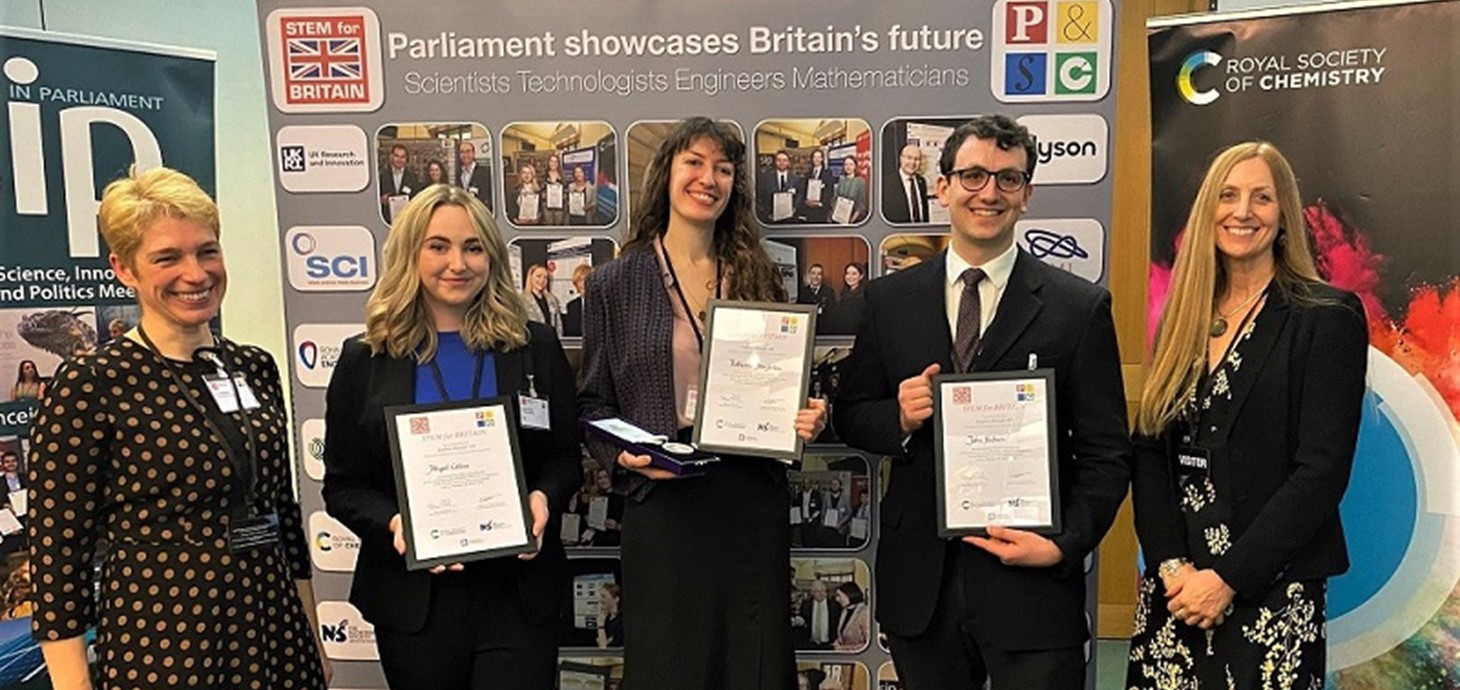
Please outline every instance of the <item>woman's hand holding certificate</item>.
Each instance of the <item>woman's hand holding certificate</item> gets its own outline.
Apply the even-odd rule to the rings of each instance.
[[[791,461],[800,457],[802,443],[814,438],[825,415],[824,403],[802,407],[809,381],[815,323],[815,306],[721,301],[711,301],[702,356],[698,403],[695,418],[695,445],[709,451],[770,457]]]

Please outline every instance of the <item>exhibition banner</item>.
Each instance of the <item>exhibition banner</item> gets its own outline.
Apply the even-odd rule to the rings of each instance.
[[[95,220],[103,187],[135,165],[144,169],[165,164],[193,176],[210,195],[215,187],[214,110],[215,55],[211,52],[5,27],[0,27],[0,64],[5,78],[0,121],[0,157],[6,194],[0,197],[0,384],[0,453],[26,458],[30,417],[51,376],[64,359],[90,350],[136,325],[140,315],[133,292],[118,282],[107,261],[108,252]],[[6,554],[0,613],[0,641],[9,660],[0,671],[0,689],[44,673],[38,648],[31,643],[28,618],[29,608],[23,532],[0,534],[0,553]],[[0,510],[12,510],[24,520],[24,508],[8,504]]]
[[[1454,181],[1460,176],[1460,100],[1460,2],[1372,2],[1211,15],[1152,22],[1149,38],[1154,144],[1149,329],[1154,328],[1169,287],[1174,252],[1204,171],[1214,154],[1230,144],[1253,139],[1270,140],[1289,158],[1299,180],[1305,216],[1321,272],[1332,284],[1360,295],[1368,313],[1371,343],[1367,400],[1352,478],[1341,508],[1352,569],[1330,581],[1328,593],[1328,688],[1369,690],[1452,686],[1460,667],[1455,631],[1460,622],[1460,456],[1455,419],[1460,411],[1460,361],[1453,355],[1460,324],[1460,201]]]
[[[809,393],[833,397],[859,321],[861,286],[945,249],[948,216],[934,197],[942,142],[957,125],[978,114],[1003,111],[1039,136],[1035,199],[1015,236],[1037,258],[1103,284],[1111,204],[1109,169],[1117,4],[1109,0],[977,0],[970,2],[849,3],[821,0],[775,5],[749,0],[702,4],[654,0],[628,5],[545,0],[516,7],[451,0],[423,5],[377,2],[260,0],[259,7],[279,208],[293,396],[306,474],[300,496],[306,510],[321,510],[319,470],[325,391],[343,339],[363,329],[364,303],[375,283],[390,222],[413,196],[432,183],[458,184],[487,204],[506,239],[517,289],[545,271],[556,327],[575,365],[580,356],[582,275],[613,259],[640,206],[647,164],[677,119],[701,114],[736,125],[744,139],[755,215],[791,300],[818,306]],[[791,472],[793,614],[817,583],[856,582],[875,609],[876,502],[884,488],[877,459],[841,446],[830,428]],[[561,687],[613,688],[622,676],[621,641],[595,634],[620,582],[617,547],[623,504],[585,456],[584,485],[560,528],[572,556],[574,586],[564,596],[575,613],[562,630]],[[338,555],[320,548],[316,586],[339,681],[351,687],[383,687],[367,623],[343,608],[351,578]],[[827,681],[849,690],[900,687],[875,636],[855,650],[803,645],[800,672],[814,688]],[[337,544],[337,527],[318,540]]]

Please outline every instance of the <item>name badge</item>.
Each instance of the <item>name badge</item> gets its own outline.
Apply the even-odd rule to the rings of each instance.
[[[1176,453],[1179,472],[1183,474],[1204,474],[1208,472],[1210,467],[1210,454],[1208,450],[1193,446],[1179,446]]]
[[[234,384],[237,389],[240,401],[244,409],[251,410],[260,408],[260,403],[243,375],[238,374],[233,376]]]
[[[271,513],[266,515],[250,518],[234,520],[230,526],[229,539],[231,551],[237,552],[274,544],[279,541],[279,519],[276,513]]]
[[[224,375],[208,375],[205,379],[209,392],[222,413],[232,413],[239,410],[239,399],[234,384]]]
[[[691,384],[687,389],[685,408],[684,412],[685,416],[691,419],[695,418],[697,410],[697,387]]]
[[[531,429],[547,431],[551,431],[550,412],[549,402],[545,399],[534,397],[527,394],[519,394],[518,398],[521,415],[521,422],[523,427]]]

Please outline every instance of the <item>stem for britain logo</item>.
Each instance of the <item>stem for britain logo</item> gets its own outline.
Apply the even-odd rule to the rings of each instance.
[[[275,107],[286,113],[333,112],[369,112],[377,110],[383,102],[383,69],[378,16],[368,8],[292,8],[274,10],[266,19],[267,55],[272,96]]]

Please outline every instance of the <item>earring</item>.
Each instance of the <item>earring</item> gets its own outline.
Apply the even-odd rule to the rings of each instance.
[[[1278,231],[1276,239],[1276,243],[1280,246],[1285,245],[1287,240],[1287,234],[1286,229],[1280,227]]]

